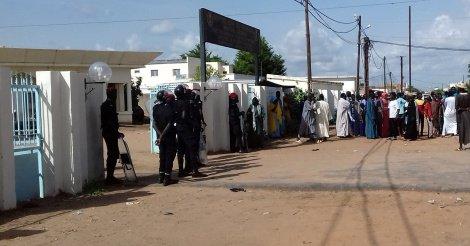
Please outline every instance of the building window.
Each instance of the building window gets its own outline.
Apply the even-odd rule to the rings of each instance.
[[[180,74],[180,69],[173,69],[173,76],[179,76]]]
[[[151,70],[151,77],[155,77],[158,76],[158,70]]]
[[[140,70],[134,70],[134,73],[140,73]]]

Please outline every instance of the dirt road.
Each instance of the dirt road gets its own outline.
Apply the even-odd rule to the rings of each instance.
[[[195,180],[188,178],[173,186],[165,187],[155,184],[157,157],[149,153],[149,142],[145,126],[125,128],[126,134],[140,179],[139,186],[95,189],[92,195],[41,200],[21,209],[0,214],[0,245],[226,245],[470,245],[470,193],[465,192],[470,185],[469,179],[470,171],[469,153],[454,152],[455,139],[449,138],[411,142],[357,139],[340,141],[333,140],[320,145],[296,144],[291,141],[279,141],[264,150],[241,155],[223,154],[210,156],[210,166],[202,170],[211,175],[207,178]],[[232,192],[225,187],[236,185],[244,186],[248,192]],[[423,191],[404,191],[403,188],[418,189]],[[441,192],[440,189],[460,192]],[[426,187],[434,192],[424,191]]]
[[[97,197],[64,198],[50,201],[42,201],[37,207],[9,213],[1,216],[0,237],[0,245],[182,245],[448,245],[470,245],[470,208],[468,202],[470,194],[383,191],[327,192],[304,192],[249,189],[245,192],[235,193],[223,188],[201,188],[182,186],[163,187],[153,185],[145,187],[107,192]]]

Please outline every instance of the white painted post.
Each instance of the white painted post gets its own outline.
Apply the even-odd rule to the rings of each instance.
[[[59,72],[42,71],[36,73],[37,82],[41,89],[41,94],[42,122],[44,139],[43,144],[43,169],[45,192],[45,196],[52,196],[56,195],[61,191],[73,194],[80,193],[88,177],[87,133],[86,112],[84,84],[84,75],[71,71]]]
[[[88,171],[87,158],[88,160],[87,149],[86,111],[85,99],[84,82],[85,75],[74,72],[66,71],[60,72],[62,79],[62,94],[63,102],[65,107],[64,116],[66,120],[64,136],[69,141],[64,150],[68,155],[68,162],[65,162],[66,166],[64,168],[64,191],[73,194],[81,192],[84,184],[87,182]]]
[[[15,168],[13,144],[13,133],[12,112],[11,97],[10,74],[11,70],[7,67],[0,67],[0,113],[1,117],[0,124],[0,198],[0,210],[4,210],[11,209],[16,207],[15,173]]]
[[[45,196],[56,196],[60,191],[63,177],[62,173],[63,167],[61,164],[64,160],[62,147],[64,139],[62,138],[63,130],[62,132],[63,123],[60,117],[62,104],[61,99],[61,90],[59,82],[59,72],[43,71],[38,71],[36,74],[36,82],[40,87],[40,97],[42,121],[43,145],[43,156],[43,167],[44,193]]]
[[[100,107],[104,100],[104,90],[105,84],[88,84],[85,93],[89,93],[86,97],[86,117],[87,153],[88,157],[87,161],[88,169],[88,182],[104,179],[103,142],[101,131],[101,112]]]

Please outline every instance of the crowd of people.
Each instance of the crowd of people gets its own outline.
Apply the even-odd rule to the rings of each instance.
[[[392,92],[389,94],[378,91],[371,91],[365,96],[354,96],[349,92],[341,94],[340,98],[338,102],[336,128],[338,137],[366,136],[368,139],[383,138],[387,138],[393,140],[400,138],[407,140],[417,140],[420,136],[424,136],[424,130],[426,129],[427,137],[430,138],[460,135],[459,150],[462,150],[462,146],[470,142],[469,132],[470,128],[469,119],[470,121],[469,110],[470,98],[463,88],[458,89],[452,88],[443,94],[432,92],[424,97],[422,93],[412,94],[408,94]]]
[[[428,138],[434,138],[438,136],[459,135],[459,150],[463,150],[463,145],[470,144],[470,95],[462,88],[453,88],[443,94],[433,92],[428,95],[397,93],[393,92],[389,94],[379,91],[370,91],[364,96],[356,96],[349,92],[341,93],[336,110],[336,136],[342,138],[364,136],[369,139],[384,138],[395,140],[399,138],[412,141],[416,140],[426,132]],[[178,182],[171,177],[174,160],[177,156],[180,177],[191,175],[195,177],[206,177],[198,169],[204,165],[200,158],[201,142],[205,142],[202,134],[205,124],[202,109],[202,102],[198,94],[182,85],[178,85],[174,90],[174,94],[163,91],[158,92],[152,114],[154,128],[158,139],[155,144],[159,146],[159,171],[158,182],[166,186]],[[228,110],[229,118],[230,148],[232,152],[242,152],[263,147],[266,137],[277,138],[284,136],[287,127],[291,121],[291,106],[286,96],[281,99],[281,94],[278,90],[268,103],[267,113],[258,98],[254,97],[246,113],[238,108],[239,99],[236,93],[230,93]],[[333,119],[332,111],[323,94],[308,94],[303,102],[298,129],[297,139],[300,143],[303,136],[316,143],[326,141],[330,136],[330,126]],[[119,156],[118,139],[124,136],[119,131],[119,127],[115,104],[117,93],[115,88],[109,87],[107,91],[107,99],[101,106],[101,117],[103,137],[107,146],[107,171],[106,182],[113,184],[119,181],[114,176],[114,170]],[[264,121],[267,115],[268,130],[264,130]]]
[[[162,90],[157,93],[155,105],[153,107],[153,125],[158,137],[155,144],[159,146],[159,169],[158,182],[166,186],[172,184],[177,183],[177,180],[172,179],[171,175],[175,158],[177,157],[179,169],[178,177],[182,177],[190,175],[194,177],[203,177],[207,176],[199,171],[199,168],[204,165],[199,157],[199,153],[202,131],[205,126],[204,118],[202,112],[202,102],[198,94],[186,88],[182,85],[178,85],[174,90],[174,94]],[[113,176],[117,160],[119,158],[118,139],[125,136],[119,130],[119,125],[116,110],[116,89],[112,87],[107,87],[107,98],[101,107],[101,117],[103,137],[107,146],[107,155],[106,168],[107,172],[106,179],[106,184],[115,184],[121,182]]]

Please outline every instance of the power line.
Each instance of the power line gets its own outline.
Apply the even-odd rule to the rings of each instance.
[[[366,4],[353,5],[335,6],[331,7],[321,8],[321,10],[338,9],[353,8],[364,7],[383,6],[391,5],[408,4],[423,2],[432,1],[430,0],[410,0],[406,1],[399,1],[382,3]]]
[[[113,20],[107,21],[96,21],[74,22],[55,23],[35,24],[13,25],[6,25],[0,26],[0,29],[17,28],[40,27],[64,26],[75,25],[105,24],[121,23],[144,22],[171,20],[197,19],[199,16],[185,16],[181,17],[172,17],[156,18],[134,19]],[[415,3],[428,1],[432,0],[415,0],[413,1],[409,0],[407,1],[399,1],[383,3],[353,5],[338,6],[322,8],[314,8],[317,10],[342,9],[346,8],[378,6],[393,5]],[[262,12],[242,13],[230,14],[226,16],[244,16],[259,15],[272,14],[289,13],[300,12],[304,10],[281,10],[279,11],[270,11]],[[303,5],[300,1],[294,0],[298,3]],[[336,22],[343,23],[340,21],[331,19]]]
[[[349,22],[340,21],[330,17],[324,13],[322,12],[318,9],[309,2],[309,4],[315,11],[315,12],[321,16],[323,16],[330,20],[340,24],[350,25],[351,24],[357,23],[357,20],[356,20]]]
[[[351,33],[355,28],[356,30],[357,24],[351,29],[349,30],[343,31],[339,31],[331,27],[329,24],[322,16],[323,15],[326,17],[326,14],[321,14],[320,13],[315,11],[316,15],[309,9],[309,13],[322,25],[333,32],[344,41],[348,43],[352,41],[346,40],[338,34]],[[303,2],[299,0],[293,0],[297,3],[300,4],[305,7]],[[310,2],[309,5],[310,6],[315,10],[316,9]],[[329,17],[326,18],[333,20],[335,20],[333,18]],[[355,21],[351,23],[356,23],[356,21]]]
[[[200,17],[196,16],[184,16],[182,17],[173,17],[155,18],[133,19],[114,20],[104,21],[93,21],[77,22],[55,23],[34,24],[14,25],[6,25],[0,26],[0,29],[17,28],[40,27],[64,26],[77,25],[103,24],[125,23],[142,22],[162,21],[167,20],[175,20],[196,19]],[[263,15],[270,14],[289,13],[300,12],[304,10],[280,10],[278,11],[255,12],[245,13],[241,13],[229,14],[226,16],[233,17],[240,16]]]
[[[466,52],[470,52],[470,49],[466,48],[457,48],[439,47],[431,46],[415,45],[411,45],[412,48],[416,48],[423,49],[432,50],[449,51]],[[409,45],[407,44],[396,43],[392,42],[375,40],[369,40],[373,43],[378,43],[390,45],[405,47],[409,47]]]

